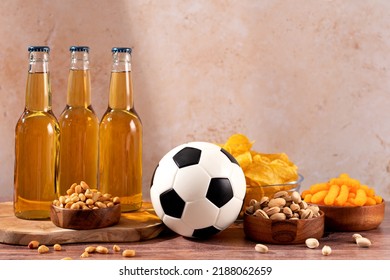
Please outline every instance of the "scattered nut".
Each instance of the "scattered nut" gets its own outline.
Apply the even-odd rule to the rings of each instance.
[[[361,238],[357,238],[356,241],[356,242],[359,247],[363,247],[367,248],[371,246],[372,244],[370,240],[368,238],[360,237]]]
[[[362,238],[362,235],[361,235],[357,233],[356,233],[352,235],[353,240],[354,238],[355,243],[358,238]]]
[[[309,238],[305,240],[305,243],[308,248],[313,249],[318,247],[319,245],[319,241],[315,238]]]
[[[326,256],[330,255],[332,251],[330,246],[325,245],[322,249],[322,253],[325,257]]]
[[[38,248],[38,247],[40,243],[38,241],[34,240],[32,241],[30,241],[28,245],[29,250],[30,249],[34,249]]]
[[[106,247],[102,246],[97,246],[96,248],[96,252],[102,254],[108,254],[108,249]]]
[[[44,245],[40,245],[38,248],[38,253],[41,254],[47,253],[49,252],[49,248],[48,247]]]
[[[65,257],[60,260],[72,260],[72,258],[70,257]]]
[[[268,247],[266,245],[260,244],[256,244],[255,247],[255,251],[261,253],[267,253],[268,251]]]
[[[86,247],[84,251],[90,253],[92,253],[96,251],[96,247],[92,246],[87,246],[89,247]]]
[[[135,256],[136,252],[135,254],[135,250],[134,250],[127,249],[123,251],[122,254],[123,257],[131,257]]]
[[[86,251],[85,251],[79,256],[82,258],[88,258],[89,257],[89,253]]]
[[[114,252],[118,252],[122,249],[117,245],[113,245],[113,250]]]
[[[60,244],[54,244],[53,247],[54,250],[57,251],[61,251],[62,249],[62,248]]]

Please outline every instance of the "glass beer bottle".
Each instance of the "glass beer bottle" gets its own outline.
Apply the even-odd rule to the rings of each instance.
[[[74,183],[78,183],[83,180],[92,188],[97,188],[98,166],[98,137],[99,121],[91,104],[91,87],[89,63],[89,47],[85,46],[72,46],[70,49],[70,68],[68,77],[67,98],[66,106],[60,116],[59,121],[61,132],[59,168],[57,191],[58,196],[65,195],[67,190]]]
[[[121,206],[122,212],[128,212],[138,210],[142,204],[142,123],[134,107],[132,77],[131,74],[131,48],[112,48],[112,67],[110,80],[109,99],[108,107],[102,118],[100,123],[99,158],[99,190],[104,193],[109,193],[115,196],[119,196],[121,200]]]
[[[49,71],[49,56],[50,48],[46,46],[32,46],[28,48],[29,54],[29,67],[27,81],[24,111],[16,124],[15,133],[14,198],[14,210],[15,216],[19,218],[37,220],[50,218],[50,206],[52,202],[56,197],[56,179],[58,163],[59,143],[60,130],[58,122],[52,111],[51,89]]]

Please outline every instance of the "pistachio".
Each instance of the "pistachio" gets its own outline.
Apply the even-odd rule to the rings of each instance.
[[[282,207],[286,204],[286,200],[280,197],[278,198],[274,198],[269,201],[268,206],[271,208],[276,206],[278,207]]]
[[[371,246],[372,244],[370,240],[368,238],[360,237],[361,238],[357,238],[356,241],[356,242],[359,247],[363,247],[367,248]]]
[[[279,220],[284,220],[286,219],[286,215],[283,213],[276,213],[270,216],[271,221],[272,220],[277,220],[281,221]]]
[[[322,253],[325,257],[326,256],[330,255],[332,251],[330,246],[325,245],[322,249]]]
[[[269,216],[274,215],[272,214],[278,213],[280,212],[280,208],[276,206],[273,207],[266,210],[265,209],[265,213]]]
[[[274,198],[284,198],[288,196],[288,192],[286,191],[279,191],[275,193],[273,197]]]
[[[300,194],[296,191],[294,191],[291,195],[292,200],[293,202],[298,204],[301,203],[302,200]]]
[[[268,251],[268,247],[266,245],[260,244],[256,244],[255,247],[255,251],[261,253],[267,253]]]
[[[269,219],[269,217],[266,212],[261,209],[257,209],[253,215],[256,216],[262,217],[268,219]]]
[[[315,238],[309,238],[305,240],[305,243],[307,247],[313,249],[318,247],[319,245],[319,241]]]

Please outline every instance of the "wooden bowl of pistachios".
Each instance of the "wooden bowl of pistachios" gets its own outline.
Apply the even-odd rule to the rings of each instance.
[[[311,205],[302,200],[298,192],[293,192],[281,191],[274,194],[272,198],[266,197],[262,197],[260,201],[253,200],[246,206],[243,224],[245,236],[249,239],[257,242],[273,244],[298,244],[305,243],[306,238],[313,238],[320,239],[324,233],[324,213],[315,205]]]

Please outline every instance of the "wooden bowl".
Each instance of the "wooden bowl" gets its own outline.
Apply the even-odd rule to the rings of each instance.
[[[279,221],[268,219],[261,217],[247,214],[246,212],[244,215],[244,232],[247,238],[257,242],[276,244],[298,244],[305,243],[306,238],[313,238],[320,239],[324,233],[324,213],[320,210],[320,216],[315,218],[310,219],[288,220]]]
[[[376,228],[380,225],[384,218],[385,208],[385,203],[384,201],[380,204],[369,206],[358,206],[354,207],[342,206],[330,206],[318,205],[321,211],[325,212],[325,231],[362,231],[371,230]]]
[[[84,230],[101,228],[111,226],[116,224],[119,222],[121,215],[121,208],[120,204],[117,204],[112,207],[97,209],[74,210],[66,208],[58,207],[54,205],[51,205],[50,217],[52,222],[57,226],[62,228]]]

